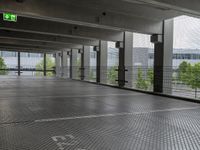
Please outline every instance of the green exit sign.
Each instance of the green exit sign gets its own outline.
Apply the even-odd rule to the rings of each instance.
[[[17,22],[17,15],[16,14],[8,13],[3,13],[3,20],[6,21]]]

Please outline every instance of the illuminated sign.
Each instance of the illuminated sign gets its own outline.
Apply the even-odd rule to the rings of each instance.
[[[8,13],[3,13],[3,19],[4,21],[17,22],[17,15],[16,14]]]

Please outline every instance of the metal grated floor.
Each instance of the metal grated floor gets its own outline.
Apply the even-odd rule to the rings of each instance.
[[[200,150],[200,105],[193,103],[167,98],[118,89],[70,80],[39,78],[0,78],[0,150]]]

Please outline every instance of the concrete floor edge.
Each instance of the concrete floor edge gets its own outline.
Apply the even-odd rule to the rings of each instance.
[[[106,84],[93,82],[89,81],[80,80],[76,79],[70,79],[72,80],[84,82],[94,84],[105,86],[116,88],[126,90],[138,92],[147,94],[161,96],[174,99],[185,101],[196,103],[200,104],[200,100],[188,98],[187,97],[183,97],[172,95],[162,93],[158,93],[147,91],[145,91],[137,89],[125,87],[118,87],[120,86]]]

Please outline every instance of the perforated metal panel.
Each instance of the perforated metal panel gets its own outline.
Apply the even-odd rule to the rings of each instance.
[[[0,150],[200,150],[200,105],[183,101],[133,92],[69,80],[49,79],[14,78],[12,79],[0,79]]]

